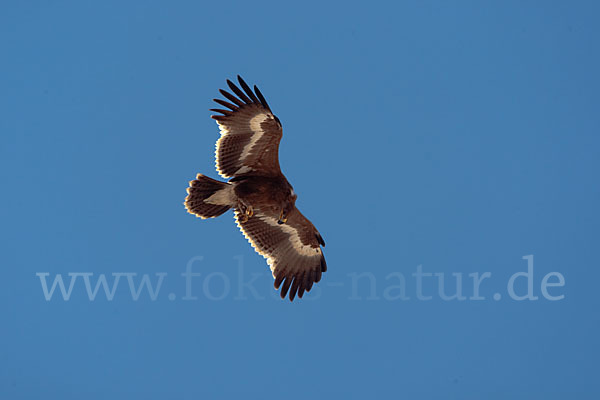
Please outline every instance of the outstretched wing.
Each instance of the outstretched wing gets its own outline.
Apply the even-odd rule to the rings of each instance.
[[[281,288],[280,296],[284,299],[289,290],[289,300],[293,300],[297,293],[300,299],[305,292],[310,291],[314,283],[319,282],[323,273],[327,268],[321,246],[326,244],[312,223],[295,208],[289,213],[286,224],[278,224],[278,216],[271,210],[254,209],[254,215],[244,223],[238,218],[239,212],[235,213],[236,220],[241,231],[258,253],[265,257],[275,279],[275,289]]]
[[[275,176],[281,173],[278,158],[278,149],[282,134],[282,128],[278,118],[274,116],[259,89],[254,85],[254,93],[238,74],[238,80],[243,91],[232,82],[227,80],[228,85],[235,95],[220,89],[220,93],[232,103],[219,99],[213,101],[229,109],[210,109],[223,115],[212,115],[220,127],[221,136],[216,145],[216,168],[219,174],[224,178],[247,175],[262,176]]]

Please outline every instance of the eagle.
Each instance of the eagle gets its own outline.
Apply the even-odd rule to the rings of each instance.
[[[227,109],[209,109],[219,114],[211,116],[219,125],[220,137],[215,145],[216,170],[221,177],[229,181],[224,182],[199,174],[190,182],[184,204],[188,212],[204,219],[217,217],[232,208],[237,225],[254,249],[266,259],[274,278],[274,286],[283,300],[289,292],[289,300],[293,301],[296,295],[300,298],[311,289],[314,283],[319,282],[327,266],[321,246],[325,246],[325,242],[316,228],[295,206],[297,197],[291,185],[281,171],[278,156],[278,150],[282,135],[282,124],[274,114],[257,86],[252,90],[238,74],[239,87],[228,79],[227,84],[233,93],[220,89],[221,95],[228,100],[212,99]]]

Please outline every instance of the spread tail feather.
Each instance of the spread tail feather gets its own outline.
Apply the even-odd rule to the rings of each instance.
[[[222,214],[228,210],[233,206],[234,202],[233,198],[235,197],[232,184],[221,182],[198,173],[196,180],[190,181],[190,186],[187,190],[188,195],[185,200],[184,204],[188,212],[197,216],[203,219],[216,217]]]

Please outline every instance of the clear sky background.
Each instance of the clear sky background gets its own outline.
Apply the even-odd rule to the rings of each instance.
[[[443,1],[377,2],[145,2],[5,2],[0,8],[0,177],[1,181],[0,390],[1,399],[101,399],[332,398],[363,399],[375,396],[414,399],[534,399],[599,399],[599,261],[600,31],[598,2]],[[295,303],[278,299],[265,260],[254,252],[235,226],[231,213],[206,222],[187,214],[182,204],[188,182],[198,171],[216,178],[213,154],[219,131],[208,110],[226,79],[239,75],[260,87],[285,129],[280,151],[282,169],[299,195],[298,206],[323,233],[329,270],[313,291]],[[47,302],[37,273],[47,273],[47,281],[76,272],[87,273],[93,287],[101,273],[112,283],[114,273],[124,273],[110,302],[101,288],[94,301],[89,300],[82,275],[76,278],[70,298],[64,301],[58,289]],[[533,255],[532,300],[513,300],[507,286],[512,274],[527,271],[527,255]],[[132,298],[127,278],[137,286],[145,273],[155,287],[160,273],[164,280],[154,301],[144,287],[137,301]],[[565,297],[549,301],[540,290],[544,276],[552,272],[561,273],[565,285],[547,288],[549,296]],[[445,300],[438,295],[441,275],[448,295],[456,292],[455,276],[461,276],[464,300]],[[419,300],[416,273],[419,264],[422,272],[444,274],[422,278],[422,295],[432,299]],[[486,274],[475,301],[470,273]],[[197,275],[190,279],[192,300],[187,300],[184,273],[188,264]],[[527,277],[515,279],[515,295],[527,293]],[[399,298],[401,277],[405,278],[405,298]],[[556,274],[547,283],[561,283]]]

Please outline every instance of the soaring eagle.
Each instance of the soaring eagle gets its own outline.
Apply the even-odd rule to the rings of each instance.
[[[321,246],[325,246],[323,239],[313,224],[295,207],[296,195],[291,185],[281,172],[278,157],[278,149],[282,134],[282,126],[257,87],[253,91],[238,74],[238,80],[242,90],[228,79],[227,85],[235,95],[223,90],[219,91],[228,101],[214,98],[215,102],[228,109],[210,109],[222,115],[212,115],[219,126],[221,135],[216,144],[216,168],[220,176],[230,181],[221,182],[200,174],[188,185],[185,203],[188,212],[203,219],[217,217],[233,207],[237,225],[256,251],[266,258],[275,280],[274,285],[275,289],[281,288],[280,294],[283,299],[288,293],[291,302],[297,294],[300,299],[305,292],[310,291],[314,283],[320,281],[322,274],[327,268]]]

